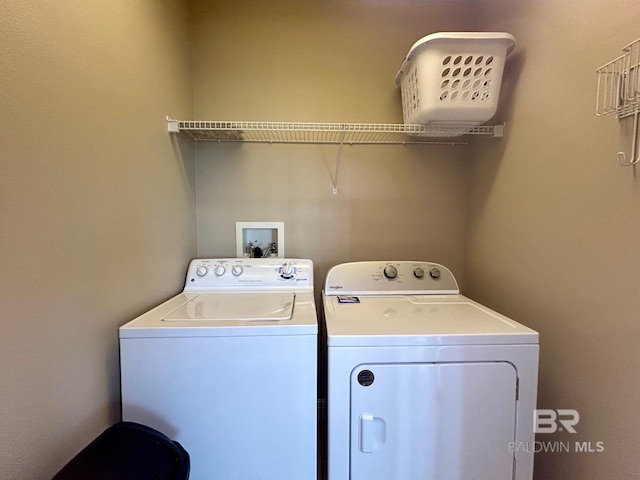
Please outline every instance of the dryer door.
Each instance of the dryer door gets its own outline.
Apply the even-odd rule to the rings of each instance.
[[[514,466],[513,443],[515,439],[517,372],[512,364],[505,362],[485,362],[481,363],[377,364],[360,365],[353,371],[351,381],[351,480],[510,480],[513,476]]]

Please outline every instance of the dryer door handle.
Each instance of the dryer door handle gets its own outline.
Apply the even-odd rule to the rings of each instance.
[[[375,450],[379,450],[384,446],[386,439],[386,424],[383,418],[377,417],[370,413],[364,413],[360,415],[360,450],[364,453],[371,453]]]

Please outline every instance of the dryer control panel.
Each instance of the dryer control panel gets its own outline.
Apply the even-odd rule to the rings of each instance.
[[[412,294],[416,295],[435,294],[459,294],[459,288],[454,276],[450,270],[442,265],[433,262],[411,261],[367,261],[340,264],[332,268],[327,274],[324,289],[325,295],[349,295]]]
[[[211,291],[215,290],[230,291],[235,289],[244,291],[249,290],[277,289],[293,290],[297,289],[306,290],[313,290],[313,262],[308,259],[287,259],[272,257],[270,258],[232,258],[210,259],[196,259],[191,261],[188,270],[184,291]]]

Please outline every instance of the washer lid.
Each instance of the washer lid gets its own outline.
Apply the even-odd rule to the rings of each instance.
[[[165,316],[162,320],[170,322],[175,321],[227,321],[232,320],[255,321],[288,321],[292,318],[295,295],[291,292],[276,292],[272,293],[234,293],[223,295],[199,294],[190,299]]]
[[[284,335],[317,335],[317,319],[313,292],[233,292],[229,293],[191,292],[183,292],[119,328],[119,338],[186,337]]]
[[[374,295],[352,297],[324,296],[327,334],[327,342],[329,346],[470,345],[521,344],[538,344],[538,333],[508,318],[461,295]]]

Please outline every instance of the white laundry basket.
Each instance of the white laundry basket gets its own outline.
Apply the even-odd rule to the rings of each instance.
[[[445,32],[432,34],[422,38],[412,46],[394,80],[401,88],[404,122],[408,124],[425,124],[440,123],[466,125],[479,125],[489,120],[496,113],[501,85],[505,59],[515,46],[515,38],[508,33],[494,32]]]

